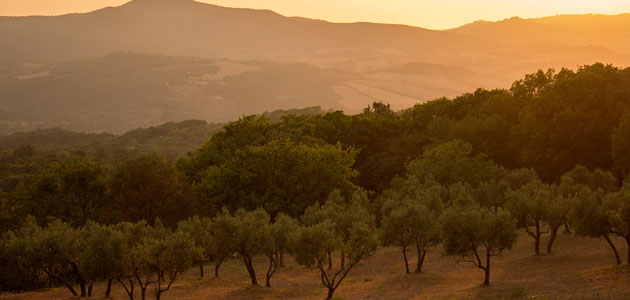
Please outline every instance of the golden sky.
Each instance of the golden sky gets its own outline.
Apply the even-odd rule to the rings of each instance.
[[[404,24],[434,29],[443,29],[456,27],[477,20],[499,20],[515,16],[527,18],[564,14],[578,14],[591,13],[614,14],[630,12],[630,0],[498,0],[197,0],[203,2],[232,7],[270,9],[287,16],[299,16],[338,22],[351,22],[362,21]],[[74,12],[85,12],[108,6],[117,6],[129,0],[0,0],[0,15],[55,15]]]

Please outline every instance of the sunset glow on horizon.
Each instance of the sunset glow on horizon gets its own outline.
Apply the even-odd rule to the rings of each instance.
[[[548,0],[515,1],[497,0],[483,0],[479,1],[459,0],[432,1],[426,0],[392,0],[385,2],[381,0],[197,0],[202,2],[230,7],[262,9],[269,9],[286,16],[296,16],[338,22],[367,22],[403,24],[433,29],[443,29],[452,28],[478,20],[497,21],[515,16],[529,18],[567,14],[618,14],[630,12],[630,0],[608,0],[594,1]],[[0,7],[0,15],[9,16],[40,15],[57,15],[69,13],[86,12],[109,6],[116,6],[124,4],[130,0],[2,0]]]

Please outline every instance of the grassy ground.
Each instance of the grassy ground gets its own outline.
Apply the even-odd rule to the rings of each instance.
[[[399,249],[380,249],[376,255],[358,266],[341,285],[336,294],[337,299],[369,299],[373,300],[428,299],[630,299],[630,266],[616,266],[610,249],[603,240],[580,238],[562,234],[557,241],[554,255],[533,256],[533,241],[523,235],[517,245],[501,257],[493,257],[491,287],[484,287],[479,284],[483,281],[483,272],[469,263],[458,262],[457,258],[443,256],[441,249],[435,249],[428,255],[424,273],[405,275],[403,262]],[[318,281],[319,277],[316,271],[303,269],[289,260],[287,267],[280,270],[272,280],[272,288],[250,287],[248,274],[240,261],[234,260],[225,263],[221,270],[221,279],[212,278],[212,266],[207,267],[207,278],[199,279],[197,269],[189,270],[162,299],[309,299],[324,299],[327,291]],[[65,289],[58,288],[34,293],[0,295],[0,300],[73,299]],[[265,260],[261,258],[257,263],[258,280],[264,284]],[[114,285],[113,299],[127,299],[120,286]],[[94,288],[97,300],[104,291],[104,285],[99,285]],[[619,240],[618,245],[623,257],[626,249]],[[148,299],[153,299],[152,293]]]

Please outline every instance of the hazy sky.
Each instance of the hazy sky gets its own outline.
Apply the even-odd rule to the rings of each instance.
[[[561,14],[574,14],[593,13],[614,14],[630,12],[630,0],[489,0],[198,0],[204,2],[225,6],[270,9],[287,16],[300,16],[339,22],[371,21],[370,22],[406,24],[435,29],[451,28],[477,20],[498,20],[515,16],[528,18]],[[53,15],[74,12],[85,12],[108,6],[117,6],[129,0],[0,0],[0,15]]]

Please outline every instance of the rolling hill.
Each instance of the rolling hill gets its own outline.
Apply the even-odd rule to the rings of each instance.
[[[188,119],[200,119],[216,122],[228,121],[245,114],[281,109],[312,106],[356,112],[374,101],[390,102],[395,110],[438,97],[451,97],[480,88],[506,88],[515,80],[540,69],[570,67],[601,62],[623,67],[630,65],[630,15],[605,16],[601,15],[561,16],[536,19],[513,18],[497,22],[476,22],[452,30],[438,31],[400,25],[364,23],[338,23],[283,16],[270,11],[228,8],[186,0],[134,0],[122,6],[105,8],[88,13],[56,16],[0,17],[0,120],[0,134],[39,128],[59,127],[82,131],[119,133],[129,129]]]

